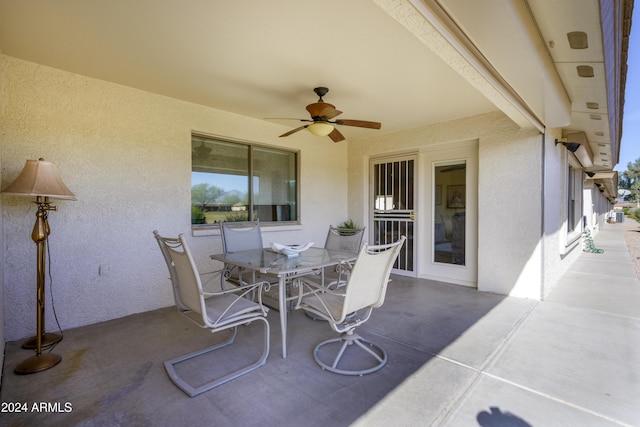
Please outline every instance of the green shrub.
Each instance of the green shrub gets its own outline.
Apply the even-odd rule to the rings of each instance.
[[[196,206],[192,206],[191,211],[191,223],[194,224],[206,224],[205,214],[203,210],[200,208]]]
[[[232,213],[225,215],[224,220],[226,222],[240,222],[247,221],[248,219],[248,215],[246,211],[242,212]]]
[[[625,213],[626,216],[630,218],[637,220],[635,221],[640,221],[640,209],[638,208],[625,208],[627,209]]]

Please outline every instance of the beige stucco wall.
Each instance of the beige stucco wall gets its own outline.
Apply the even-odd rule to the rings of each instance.
[[[591,232],[592,236],[596,236],[604,223],[606,222],[607,218],[611,213],[611,205],[608,200],[595,184],[594,181],[586,181],[583,192],[584,196],[584,207],[583,205],[584,214],[587,218],[587,226]]]
[[[557,129],[547,130],[547,135],[545,139],[545,163],[544,168],[545,172],[544,187],[544,237],[543,244],[544,260],[543,269],[544,279],[540,297],[544,299],[553,289],[557,285],[558,281],[580,254],[580,248],[579,241],[575,241],[575,236],[570,238],[567,231],[567,223],[568,219],[567,210],[567,172],[570,153],[561,145],[556,145],[555,140],[561,136],[561,131]]]
[[[560,254],[563,229],[563,184],[559,177],[566,166],[563,151],[557,148],[549,135],[543,144],[538,131],[519,128],[499,111],[396,133],[372,132],[366,136],[341,145],[300,132],[295,138],[280,139],[281,126],[61,71],[0,55],[2,93],[0,157],[1,180],[5,185],[18,175],[26,159],[43,157],[57,164],[64,180],[79,201],[57,201],[59,211],[50,213],[53,286],[57,310],[63,329],[84,325],[173,304],[166,270],[151,232],[156,228],[165,234],[185,233],[202,270],[214,267],[207,255],[222,250],[219,235],[192,236],[190,224],[190,134],[195,131],[301,150],[301,226],[265,228],[264,241],[324,242],[327,227],[348,218],[368,224],[368,170],[370,157],[415,151],[422,165],[431,166],[432,153],[470,152],[478,167],[472,171],[477,193],[477,224],[472,222],[478,248],[477,283],[479,290],[536,299],[549,291],[574,254]],[[35,327],[35,246],[29,237],[36,213],[30,200],[4,196],[1,202],[3,247],[4,332],[6,341],[33,335]],[[47,330],[55,329],[50,303],[47,305]],[[110,265],[110,275],[98,275],[101,263]],[[428,263],[421,263],[423,277],[429,276]],[[424,168],[418,179],[428,180],[430,175]]]
[[[3,210],[3,201],[1,196],[0,199],[0,366],[3,366],[4,360],[5,339],[4,324],[5,326],[4,315],[4,295],[5,273],[4,263],[5,245],[5,235],[3,223],[3,216],[1,213]],[[4,110],[4,99],[6,98],[4,90],[5,72],[4,61],[0,60],[0,112]],[[3,140],[4,130],[4,126],[3,117],[0,113],[0,141]],[[1,150],[0,152],[0,170],[2,170],[3,163]],[[0,175],[0,190],[4,186],[1,173]],[[2,384],[2,380],[0,375],[0,388]],[[1,50],[0,52],[0,59],[2,58]]]
[[[3,184],[16,178],[26,159],[43,158],[56,163],[66,185],[77,195],[78,201],[57,201],[58,211],[49,214],[52,283],[57,313],[63,328],[70,328],[171,305],[173,301],[165,265],[151,232],[157,228],[164,234],[186,233],[200,268],[210,270],[214,267],[207,254],[221,251],[220,236],[192,237],[190,223],[191,130],[301,150],[301,226],[265,229],[264,240],[309,241],[324,243],[327,227],[347,218],[346,144],[336,144],[301,132],[287,139],[277,138],[286,128],[265,122],[97,80],[1,55],[5,86],[2,94],[0,155]],[[5,339],[13,340],[32,335],[35,330],[35,246],[29,237],[35,218],[34,206],[30,199],[3,196],[2,220],[4,263]],[[47,330],[55,330],[50,301],[47,299]],[[110,265],[110,275],[98,275],[101,263]]]
[[[481,194],[480,203],[482,215],[478,239],[482,242],[482,249],[479,254],[479,288],[486,291],[528,298],[539,299],[542,282],[542,256],[541,247],[543,238],[542,225],[542,139],[537,131],[521,131],[513,132],[503,131],[498,138],[485,138],[486,143],[480,145]]]
[[[366,198],[368,183],[367,166],[370,157],[401,152],[424,152],[427,164],[430,150],[455,150],[477,140],[478,152],[477,192],[478,196],[477,235],[478,260],[477,267],[477,285],[479,290],[536,299],[540,296],[542,276],[541,259],[542,227],[541,223],[542,201],[541,185],[542,181],[542,163],[541,138],[537,130],[519,128],[502,113],[496,112],[428,126],[417,129],[390,134],[374,135],[349,144],[349,215],[366,222],[368,214],[368,204]],[[428,223],[431,218],[421,218]],[[428,171],[422,175],[429,177]]]

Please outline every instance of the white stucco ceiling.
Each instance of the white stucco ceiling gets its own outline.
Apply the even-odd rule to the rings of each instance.
[[[0,38],[2,54],[256,118],[278,117],[309,118],[304,106],[318,100],[312,89],[318,86],[330,87],[325,100],[344,112],[341,117],[383,122],[382,131],[403,129],[495,110],[494,106],[378,6],[369,0],[326,0],[320,3],[310,0],[247,1],[122,0],[98,1],[66,0],[2,1],[0,11]],[[345,136],[374,131],[343,128]],[[298,122],[279,122],[293,128]]]
[[[309,118],[304,106],[317,100],[312,88],[325,85],[330,91],[324,100],[344,112],[339,118],[382,121],[382,131],[341,127],[347,139],[373,132],[397,131],[501,109],[520,126],[529,122],[586,133],[590,142],[599,143],[597,153],[606,152],[610,169],[616,150],[612,151],[608,124],[606,90],[603,68],[602,38],[597,0],[487,0],[483,1],[441,0],[275,0],[271,1],[171,0],[32,0],[28,1],[0,0],[0,47],[2,54],[255,118]],[[592,44],[590,50],[578,52],[565,49],[567,31],[587,31]],[[588,81],[576,77],[575,65],[584,61],[593,65],[599,75]],[[598,102],[602,121],[587,120],[592,111],[585,111],[586,102]],[[441,10],[430,22],[418,8]],[[299,122],[271,120],[289,128],[297,127]],[[449,35],[434,30],[439,24]],[[459,39],[464,53],[455,45]],[[597,140],[595,131],[605,134]],[[487,60],[491,67],[482,69]]]

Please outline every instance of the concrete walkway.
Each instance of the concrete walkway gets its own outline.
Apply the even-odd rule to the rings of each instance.
[[[584,253],[572,266],[546,300],[542,302],[506,298],[448,346],[437,353],[421,368],[356,422],[355,426],[405,426],[428,425],[453,426],[640,426],[640,286],[624,240],[624,231],[631,227],[640,231],[638,224],[629,221],[619,224],[607,224],[595,238],[596,247],[604,249],[604,254]]]

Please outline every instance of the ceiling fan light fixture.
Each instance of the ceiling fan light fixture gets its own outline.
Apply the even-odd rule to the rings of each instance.
[[[334,126],[328,123],[324,122],[315,122],[307,127],[309,132],[316,136],[326,136],[330,134],[334,130]]]

